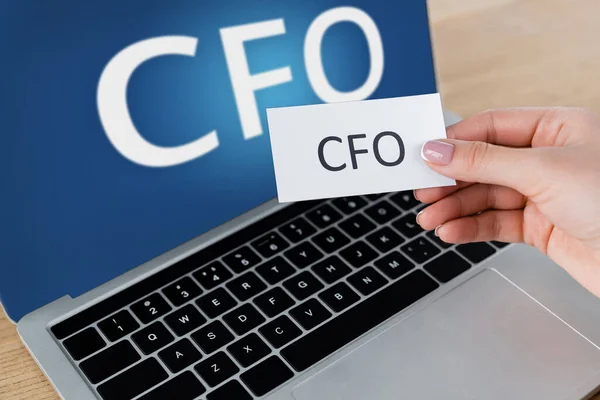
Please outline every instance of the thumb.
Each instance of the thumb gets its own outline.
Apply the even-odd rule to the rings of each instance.
[[[422,157],[427,161],[429,166],[438,173],[457,180],[500,185],[512,188],[528,196],[532,196],[542,182],[543,175],[548,176],[549,163],[545,161],[544,148],[512,148],[494,145],[485,142],[475,141],[447,140],[436,140],[426,142],[422,148]]]

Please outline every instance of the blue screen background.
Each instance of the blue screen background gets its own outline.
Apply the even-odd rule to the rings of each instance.
[[[434,72],[425,0],[253,0],[114,0],[92,1],[70,0],[51,1],[13,0],[0,3],[0,133],[2,140],[0,164],[1,193],[0,200],[0,298],[12,320],[66,294],[75,297],[276,196],[276,190],[265,111],[269,107],[321,103],[309,83],[304,67],[303,48],[305,35],[311,22],[321,13],[336,6],[355,6],[367,12],[378,26],[384,44],[385,66],[383,78],[372,99],[436,92]],[[96,94],[98,79],[107,62],[122,49],[138,41],[165,35],[185,35],[199,38],[196,57],[166,56],[142,64],[130,81],[128,99],[132,118],[139,131],[151,142],[163,146],[179,146],[217,128],[221,147],[198,159],[175,167],[149,168],[132,163],[117,152],[105,136],[97,113]],[[256,92],[264,134],[244,141],[219,32],[219,28],[283,18],[287,34],[246,43],[246,51],[252,74],[290,65],[294,81]],[[337,90],[352,90],[363,83],[369,71],[368,49],[361,29],[350,23],[339,23],[326,33],[321,51],[327,77]]]

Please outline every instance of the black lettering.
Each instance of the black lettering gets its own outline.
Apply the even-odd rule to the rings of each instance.
[[[318,149],[318,157],[321,164],[324,168],[330,171],[335,172],[340,171],[346,168],[346,164],[344,162],[342,165],[335,167],[330,165],[325,161],[324,154],[324,145],[330,141],[335,141],[342,144],[342,140],[338,137],[334,136],[328,136],[322,140],[319,144]]]
[[[364,154],[368,153],[368,150],[364,149],[355,149],[354,144],[354,139],[359,139],[366,138],[366,134],[358,134],[356,135],[349,135],[348,137],[349,149],[352,162],[353,169],[358,169],[356,157],[357,154]]]
[[[400,164],[404,160],[405,154],[405,149],[403,141],[401,137],[397,133],[389,131],[385,131],[378,134],[375,138],[373,142],[373,148],[374,154],[377,160],[381,165],[389,167],[395,166]],[[379,141],[385,136],[390,136],[396,139],[399,149],[399,155],[398,159],[392,162],[388,162],[382,159],[379,149]]]

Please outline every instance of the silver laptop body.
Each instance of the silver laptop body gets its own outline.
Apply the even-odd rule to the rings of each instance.
[[[284,347],[271,349],[270,357],[278,357],[294,375],[264,395],[256,395],[244,383],[252,366],[237,365],[239,370],[226,381],[237,380],[253,397],[271,400],[454,399],[527,399],[560,400],[585,398],[594,392],[600,381],[600,301],[573,281],[564,271],[544,256],[524,245],[512,245],[496,249],[494,254],[433,291],[320,360],[298,372],[287,359]],[[25,316],[18,325],[19,334],[32,355],[62,397],[66,399],[81,400],[101,398],[96,390],[108,379],[93,385],[78,366],[83,360],[74,361],[60,340],[52,332],[51,327],[214,243],[285,207],[273,200],[77,298],[66,296]],[[224,382],[212,386],[201,378],[205,391],[198,398],[209,398]],[[302,333],[289,343],[295,343],[328,323],[330,319],[311,329],[301,329]],[[362,295],[356,303],[333,316],[349,313],[368,298]],[[153,357],[164,367],[164,362],[155,353],[148,355],[140,353],[140,361]],[[319,294],[335,285],[324,282],[324,288],[310,298],[319,298]],[[447,125],[456,122],[455,116],[447,115]],[[249,331],[262,337],[260,326]],[[373,313],[383,305],[371,302]],[[414,271],[424,269],[424,263],[416,264]],[[194,372],[195,363],[182,370]],[[201,362],[209,358],[210,354],[202,354]],[[168,398],[180,399],[176,391]],[[389,279],[382,291],[395,281]],[[177,374],[168,371],[168,380]],[[155,389],[151,387],[136,399]],[[290,316],[288,309],[280,315]],[[268,287],[284,287],[279,283]],[[429,236],[422,232],[417,238]],[[89,325],[96,328],[98,320]],[[190,338],[191,332],[181,337]],[[265,380],[272,374],[263,374]],[[265,324],[274,319],[267,317]],[[133,332],[123,338],[130,339]]]

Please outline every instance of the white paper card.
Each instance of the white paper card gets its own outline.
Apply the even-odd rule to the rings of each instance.
[[[286,202],[398,191],[412,189],[455,185],[455,181],[434,172],[425,163],[421,156],[422,145],[428,140],[446,138],[446,133],[441,102],[439,94],[362,101],[267,109],[267,113],[279,201]]]

